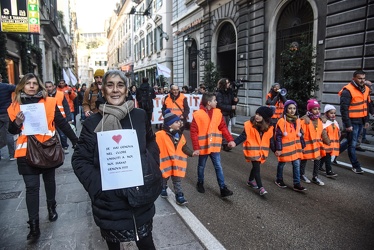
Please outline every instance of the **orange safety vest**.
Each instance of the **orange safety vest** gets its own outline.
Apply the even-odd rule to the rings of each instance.
[[[57,87],[57,90],[63,92],[67,101],[68,101],[69,106],[72,113],[74,112],[74,104],[73,100],[75,99],[77,95],[74,90],[70,87],[69,86],[65,86],[65,87],[61,89],[62,88]],[[69,95],[68,91],[72,91],[71,92]]]
[[[46,112],[46,116],[48,125],[48,133],[44,134],[36,134],[35,136],[38,141],[42,142],[46,141],[52,137],[55,133],[54,121],[55,115],[56,99],[52,97],[46,97],[46,99],[42,99],[38,102],[44,104]],[[27,146],[27,136],[21,133],[18,138],[16,144],[16,148],[14,157],[17,158],[26,156]],[[8,108],[8,113],[9,117],[12,122],[16,119],[16,115],[20,112],[20,104],[17,102],[13,102]],[[25,129],[22,126],[21,130]]]
[[[339,125],[337,121],[335,121],[333,122],[328,120],[323,124],[323,128],[327,130],[326,131],[329,137],[331,143],[330,144],[330,145],[323,144],[324,149],[326,153],[330,153],[333,156],[339,156],[340,140],[339,142],[340,135],[339,130]]]
[[[302,158],[300,159],[304,160],[319,159],[321,158],[321,152],[320,152],[323,145],[321,137],[323,129],[323,125],[321,120],[319,118],[317,121],[317,127],[315,128],[313,123],[311,119],[309,123],[310,124],[306,124],[305,120],[301,119],[301,128],[303,129],[304,133],[305,147],[303,151]]]
[[[182,134],[180,139],[175,148],[175,146],[170,137],[165,131],[157,131],[156,134],[156,141],[159,147],[160,151],[160,169],[162,173],[163,178],[168,178],[166,177],[172,176],[185,177],[187,165],[187,156],[182,150],[183,146],[186,144],[186,140],[183,134]]]
[[[173,94],[168,94],[170,95],[166,98],[165,99],[165,103],[166,108],[170,109],[172,113],[178,116],[182,115],[184,111],[184,106],[183,104],[185,97],[183,93],[180,93],[180,97],[175,100],[175,102],[171,96]],[[179,104],[179,108],[178,106]]]
[[[367,116],[368,114],[368,104],[370,101],[369,89],[366,85],[364,94],[353,85],[349,83],[345,86],[339,91],[338,95],[341,96],[343,90],[346,89],[351,93],[352,99],[348,109],[349,117],[350,118],[362,118]]]
[[[277,119],[281,118],[284,111],[284,106],[283,102],[282,102],[278,100],[274,106],[275,107],[275,111],[272,117],[271,118]],[[267,95],[267,98],[271,98],[271,94],[269,92]],[[270,107],[273,105],[268,105],[268,107]]]
[[[243,151],[245,158],[247,162],[256,161],[260,161],[262,165],[265,161],[268,156],[270,147],[270,141],[273,136],[273,128],[271,127],[265,132],[263,133],[262,138],[256,128],[253,125],[251,121],[247,121],[244,123],[244,127],[246,135],[246,140],[243,144]]]
[[[220,152],[222,143],[222,133],[218,128],[221,122],[222,118],[222,114],[219,109],[215,108],[213,111],[212,117],[211,119],[204,109],[200,109],[193,113],[193,118],[196,122],[198,127],[198,138],[200,149],[200,154],[205,155],[209,154],[213,152]]]
[[[277,123],[277,127],[281,130],[283,134],[282,139],[282,151],[280,156],[278,156],[278,161],[281,162],[290,162],[301,158],[302,156],[302,147],[300,139],[300,119],[297,119],[296,124],[296,130],[294,127],[292,123],[286,121],[285,118],[280,118]],[[287,135],[283,135],[286,131]]]
[[[59,91],[56,90],[56,94],[54,98],[56,98],[56,102],[57,106],[61,113],[64,118],[66,118],[66,114],[63,106],[63,102],[64,96],[63,92]]]

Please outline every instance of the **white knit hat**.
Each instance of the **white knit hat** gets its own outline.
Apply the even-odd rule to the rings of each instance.
[[[324,113],[326,113],[330,111],[331,110],[336,110],[336,109],[333,105],[327,104],[326,104],[324,108]]]

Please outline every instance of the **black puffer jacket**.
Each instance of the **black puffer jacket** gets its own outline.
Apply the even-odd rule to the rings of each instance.
[[[216,95],[217,103],[217,108],[219,108],[224,116],[228,116],[232,117],[234,113],[234,111],[232,108],[232,106],[237,104],[237,101],[234,101],[234,94],[230,88],[226,89],[228,90],[219,90]]]
[[[97,136],[94,130],[103,117],[100,112],[87,118],[84,123],[75,151],[72,157],[72,165],[76,175],[90,196],[92,203],[93,214],[95,222],[101,229],[122,231],[127,230],[131,231],[135,228],[134,221],[134,217],[138,228],[143,225],[151,221],[155,213],[155,207],[153,202],[139,207],[131,207],[126,196],[124,189],[103,191],[101,187],[101,181],[99,157],[97,142]],[[148,164],[156,170],[154,171],[159,171],[159,150],[155,140],[155,136],[153,132],[144,110],[134,108],[130,113],[132,122],[137,133],[141,158],[142,165]],[[127,129],[131,129],[131,124],[128,114],[121,122],[122,128]]]

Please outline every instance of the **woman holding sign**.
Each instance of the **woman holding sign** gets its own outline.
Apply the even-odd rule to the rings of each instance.
[[[20,134],[17,140],[16,145],[15,157],[17,158],[18,171],[23,177],[26,189],[26,204],[29,218],[30,232],[27,236],[27,240],[35,240],[40,237],[39,220],[39,201],[40,175],[42,175],[45,188],[48,212],[50,221],[55,221],[58,217],[56,210],[56,202],[55,197],[56,193],[55,172],[55,168],[61,166],[61,162],[56,166],[52,165],[52,159],[48,160],[48,166],[38,166],[32,166],[27,156],[28,148],[31,149],[28,145],[29,135],[33,135],[41,143],[45,142],[52,138],[56,133],[55,126],[58,126],[71,141],[74,148],[78,139],[68,123],[61,113],[56,103],[56,99],[48,96],[45,87],[37,76],[32,73],[28,73],[21,79],[20,83],[16,86],[14,99],[8,110],[8,114],[10,119],[9,130],[10,134]],[[27,109],[31,110],[35,109],[40,112],[31,112]],[[44,126],[45,130],[41,130]],[[38,109],[35,107],[42,107]]]
[[[120,249],[120,242],[135,241],[139,249],[155,249],[152,234],[152,224],[155,211],[154,203],[161,191],[161,173],[159,169],[159,151],[151,125],[144,110],[134,108],[134,100],[126,101],[127,88],[126,77],[123,72],[116,70],[106,72],[103,78],[103,98],[100,102],[99,112],[87,118],[83,126],[78,143],[72,158],[72,165],[76,175],[88,193],[91,199],[94,219],[96,224],[100,227],[102,236],[106,241],[109,249]]]

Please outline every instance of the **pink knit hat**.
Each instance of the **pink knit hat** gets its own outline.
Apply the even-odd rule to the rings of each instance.
[[[314,108],[318,107],[319,109],[320,105],[316,99],[311,99],[307,101],[307,110],[309,111]]]

